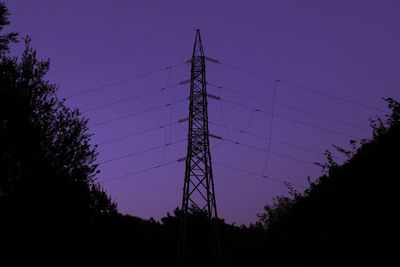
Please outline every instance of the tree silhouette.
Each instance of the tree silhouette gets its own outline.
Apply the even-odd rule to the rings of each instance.
[[[21,212],[28,212],[32,210],[55,213],[60,212],[69,216],[79,216],[98,215],[116,212],[116,207],[94,181],[97,169],[95,162],[97,154],[95,147],[90,146],[90,137],[87,126],[87,119],[83,118],[77,109],[72,110],[66,107],[63,100],[58,99],[56,95],[57,87],[44,79],[49,67],[49,61],[41,61],[37,59],[36,53],[30,46],[30,37],[25,37],[25,50],[20,60],[9,55],[8,43],[16,40],[16,33],[5,34],[1,36],[0,111],[0,164],[1,168],[0,189],[2,201]],[[7,9],[1,4],[0,22],[1,30],[8,24],[7,17]]]
[[[270,266],[334,266],[351,264],[357,266],[364,264],[375,262],[382,264],[390,259],[389,240],[395,228],[392,223],[397,209],[397,188],[394,184],[399,172],[400,160],[400,104],[391,98],[386,98],[388,105],[392,112],[384,118],[376,118],[371,120],[373,134],[371,140],[362,140],[358,147],[351,141],[352,151],[335,146],[337,150],[349,158],[342,164],[335,163],[329,151],[327,153],[328,161],[324,165],[326,172],[315,182],[310,183],[310,187],[302,194],[295,193],[290,197],[277,197],[274,203],[265,207],[265,211],[259,217],[261,222],[267,230],[265,238],[265,251],[268,255]]]
[[[0,54],[2,57],[5,53],[9,52],[9,43],[12,42],[16,42],[17,40],[17,33],[13,32],[6,34],[0,34]],[[5,26],[9,25],[11,23],[8,21],[8,17],[9,13],[7,7],[3,4],[5,3],[0,2],[0,33],[2,33]]]
[[[56,96],[57,87],[46,80],[45,76],[49,68],[49,61],[42,61],[37,58],[36,51],[30,47],[30,37],[24,38],[25,49],[20,59],[10,55],[9,44],[17,41],[17,33],[3,34],[4,27],[9,24],[7,7],[0,2],[0,201],[1,227],[13,243],[20,238],[20,243],[27,244],[28,240],[34,240],[32,234],[37,233],[36,239],[49,237],[47,248],[51,248],[49,240],[55,241],[59,244],[68,239],[71,232],[76,237],[84,229],[86,224],[100,217],[117,213],[117,207],[95,181],[97,172],[96,155],[96,147],[91,145],[87,125],[88,120],[82,117],[78,109],[69,109],[63,101]],[[35,248],[33,243],[30,250]]]

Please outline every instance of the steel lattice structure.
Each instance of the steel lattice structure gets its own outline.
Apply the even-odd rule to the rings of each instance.
[[[206,213],[209,218],[217,218],[217,212],[211,159],[208,124],[206,78],[206,71],[205,56],[199,31],[197,29],[191,62],[191,73],[190,94],[189,117],[188,142],[185,175],[182,206],[182,211],[187,214],[195,209]]]

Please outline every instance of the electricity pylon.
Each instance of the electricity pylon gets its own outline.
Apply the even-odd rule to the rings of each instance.
[[[191,62],[191,72],[190,93],[188,139],[184,185],[183,191],[182,208],[183,215],[182,220],[180,247],[180,266],[184,267],[191,266],[217,266],[219,261],[219,240],[217,226],[214,221],[217,217],[217,212],[210,148],[208,124],[206,77],[206,60],[199,30],[197,29]]]
[[[217,218],[217,212],[210,150],[207,107],[206,70],[205,57],[199,29],[197,30],[196,35],[191,62],[190,104],[189,111],[188,145],[187,150],[185,178],[184,183],[182,207],[183,212],[188,213],[194,209],[206,213],[209,218]]]

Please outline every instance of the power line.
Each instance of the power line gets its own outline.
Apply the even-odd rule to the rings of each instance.
[[[279,153],[253,146],[247,144],[241,143],[237,141],[228,139],[221,137],[220,138],[224,140],[232,143],[238,145],[263,152],[267,152],[267,153],[282,157],[288,159],[299,162],[316,166],[313,162],[308,161],[294,157]]]
[[[152,170],[160,168],[177,163],[183,162],[179,160],[174,160],[176,161],[172,161],[158,165],[143,169],[127,173],[122,175],[99,181],[101,183],[109,182],[111,181],[120,179],[125,178],[129,176],[131,176],[142,173]]]
[[[169,133],[169,142],[171,142],[172,136],[172,122],[173,110],[173,106],[170,106],[170,110],[169,127],[170,132]],[[165,86],[169,86],[170,79],[172,74],[172,69],[170,69],[168,75]],[[184,82],[180,82],[179,84],[184,84]],[[166,135],[166,130],[164,127],[164,131]],[[169,95],[168,91],[167,94],[168,95]],[[166,158],[164,158],[163,163],[165,159]],[[165,152],[164,155],[165,157]]]
[[[290,182],[286,180],[275,178],[274,178],[270,176],[257,173],[246,170],[231,166],[221,163],[213,161],[213,164],[227,168],[248,174],[255,176],[256,176],[269,180],[282,183],[288,183],[302,188],[306,188],[306,186]]]
[[[173,141],[173,142],[160,145],[145,149],[145,150],[138,151],[120,156],[99,162],[99,165],[101,165],[115,161],[116,161],[134,156],[142,154],[148,152],[156,150],[162,148],[172,145],[180,143],[185,141],[188,139],[185,139],[187,138],[176,141]]]
[[[69,70],[70,69],[80,67],[86,65],[103,60],[107,58],[112,57],[124,51],[130,50],[131,51],[135,49],[136,49],[148,46],[155,44],[165,44],[164,41],[170,39],[182,36],[187,34],[192,33],[192,29],[190,32],[188,31],[166,38],[159,40],[152,41],[148,41],[133,47],[129,45],[129,48],[122,49],[118,51],[112,53],[108,53],[107,56],[103,56],[89,59],[66,66],[59,69],[60,70],[51,71],[51,73],[57,73]]]
[[[102,145],[110,143],[115,142],[131,137],[142,134],[159,129],[164,129],[169,126],[178,124],[182,122],[182,120],[179,120],[172,123],[165,124],[134,133],[116,138],[105,141],[98,144],[98,145]],[[252,136],[257,137],[261,139],[267,140],[270,139],[260,135],[250,133],[246,131],[212,122],[209,123],[228,129]],[[271,138],[272,141],[304,150],[318,154],[323,155],[323,153],[307,148],[292,144],[279,140]],[[227,139],[222,137],[224,141],[225,140],[238,145],[245,146],[245,147],[265,152],[269,152],[270,151],[256,147],[245,144],[235,141],[230,138]],[[275,152],[270,153],[293,160],[298,161],[309,164],[313,164],[313,163],[279,153]],[[145,152],[157,149],[165,146],[163,145],[155,147],[143,151]],[[116,160],[115,158],[111,161]],[[136,154],[137,152],[133,153]]]
[[[220,101],[218,101],[219,106],[219,110],[222,122],[224,126],[226,126],[226,124],[225,117],[223,111],[222,105]],[[227,129],[226,127],[224,129],[226,134],[229,139],[230,137],[229,131],[225,130]],[[220,90],[219,87],[218,89]],[[255,116],[255,111],[254,114]]]
[[[271,150],[271,145],[273,130],[273,125],[275,109],[275,105],[276,89],[276,84],[277,83],[273,82],[273,96],[272,107],[272,111],[271,118],[269,136],[268,135],[267,151],[266,158],[263,170],[263,175],[265,175],[266,169],[267,171],[269,161],[269,157]]]
[[[212,147],[211,146],[211,150],[213,150],[213,151],[219,147],[224,141],[224,139],[221,139],[217,144]]]
[[[104,85],[79,92],[66,97],[66,99],[67,99],[87,94],[116,85],[121,84],[126,82],[144,77],[168,70],[182,65],[187,64],[187,61],[176,64],[151,71],[144,73],[136,75],[135,76],[124,79],[109,83]]]
[[[263,51],[270,50],[274,52],[274,53],[278,53],[291,56],[302,60],[308,62],[327,68],[335,69],[336,71],[340,71],[345,73],[349,73],[355,75],[371,80],[380,82],[386,85],[388,81],[375,77],[370,74],[364,73],[339,66],[331,64],[324,63],[308,57],[297,55],[278,49],[274,48],[270,48],[260,47],[255,45],[257,42],[229,37],[218,32],[218,34],[208,30],[204,30],[207,32],[217,37],[218,38],[236,42],[246,43],[260,50],[265,50]],[[395,84],[387,84],[390,86],[395,86]]]
[[[162,160],[160,164],[163,164],[165,161],[167,150],[167,146],[164,146],[162,154]],[[167,144],[173,142],[171,141],[168,142],[166,128],[163,128],[164,132],[164,142]]]
[[[315,113],[301,109],[288,105],[280,103],[275,101],[275,106],[279,106],[299,112],[313,116],[327,120],[337,123],[338,123],[350,126],[356,128],[364,130],[370,130],[366,128],[352,123],[351,123],[339,120],[329,117]],[[242,92],[231,88],[229,88],[215,84],[211,83],[207,83],[210,85],[219,89],[223,89],[223,90],[232,92],[236,94],[248,97],[254,99],[258,101],[270,103],[274,103],[270,100]]]
[[[235,70],[251,74],[255,76],[261,77],[280,83],[285,84],[289,86],[304,90],[327,97],[328,97],[345,102],[362,107],[373,110],[381,112],[387,114],[387,111],[378,108],[362,103],[346,98],[338,96],[321,91],[308,87],[304,86],[291,82],[283,80],[264,74],[251,70],[245,68],[222,62],[217,62],[220,64],[228,67]]]
[[[167,166],[178,163],[184,162],[183,160],[179,159],[177,160],[171,161],[158,165],[143,169],[131,172],[118,176],[98,181],[101,183],[103,183],[121,179],[124,178],[142,173],[149,171]],[[306,186],[290,182],[286,180],[271,177],[271,176],[264,175],[246,170],[213,161],[213,164],[223,167],[227,168],[255,176],[256,176],[269,180],[276,182],[283,183],[288,183],[295,186],[303,188],[306,188]]]
[[[247,130],[250,126],[255,117],[256,112],[254,109],[250,117],[250,120],[249,118],[247,125],[241,130]]]
[[[268,138],[264,136],[256,134],[237,128],[226,126],[222,124],[217,123],[210,121],[209,122],[209,123],[220,127],[238,132],[242,134],[248,135],[250,136],[259,138],[264,140],[268,140]],[[317,154],[321,155],[325,155],[325,154],[319,151],[305,147],[286,142],[275,138],[271,138],[272,141],[278,143],[292,147],[306,151]],[[343,160],[343,159],[336,157],[335,158],[339,160]]]
[[[89,126],[89,127],[93,128],[102,125],[125,119],[131,117],[135,116],[149,112],[165,107],[166,107],[179,103],[186,101],[189,98],[184,98],[179,100],[165,104],[157,106],[147,109],[133,113],[122,116],[112,119],[100,122]]]
[[[112,139],[107,140],[97,144],[100,145],[98,146],[115,142],[129,138],[134,136],[143,134],[149,132],[154,131],[159,129],[163,129],[170,126],[175,125],[180,123],[180,121],[175,121],[177,122],[174,122],[157,126],[152,128],[147,129],[137,132],[132,133],[127,135],[122,136]]]
[[[173,88],[177,87],[183,84],[185,84],[181,82],[176,84],[175,84],[164,87],[158,89],[152,90],[148,92],[140,94],[125,98],[109,103],[102,105],[101,105],[82,111],[82,113],[85,113],[93,111],[100,109],[118,104],[129,101],[146,96],[156,93],[160,92],[164,92],[166,89]]]
[[[274,116],[277,117],[290,121],[298,123],[303,125],[322,130],[340,135],[354,139],[360,140],[361,138],[356,137],[349,135],[345,133],[330,129],[313,124],[294,119],[278,114],[275,113]],[[251,110],[255,110],[258,112],[264,113],[269,115],[273,114],[270,112],[249,106],[236,102],[220,98],[219,100],[222,101],[235,105]]]
[[[170,116],[169,121],[170,129],[169,142],[168,141],[167,132],[166,128],[163,128],[164,132],[164,141],[165,143],[170,143],[172,142],[172,138],[171,134],[172,130],[172,110],[173,106],[170,106]],[[164,146],[161,163],[159,164],[164,164],[165,162],[167,150],[167,146]],[[167,78],[166,82],[165,87],[169,86],[170,79],[172,74],[172,69],[169,69]]]

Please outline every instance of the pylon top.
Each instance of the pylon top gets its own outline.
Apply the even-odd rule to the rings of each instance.
[[[193,51],[192,57],[204,57],[204,52],[202,42],[201,40],[200,29],[196,29],[196,36]]]

